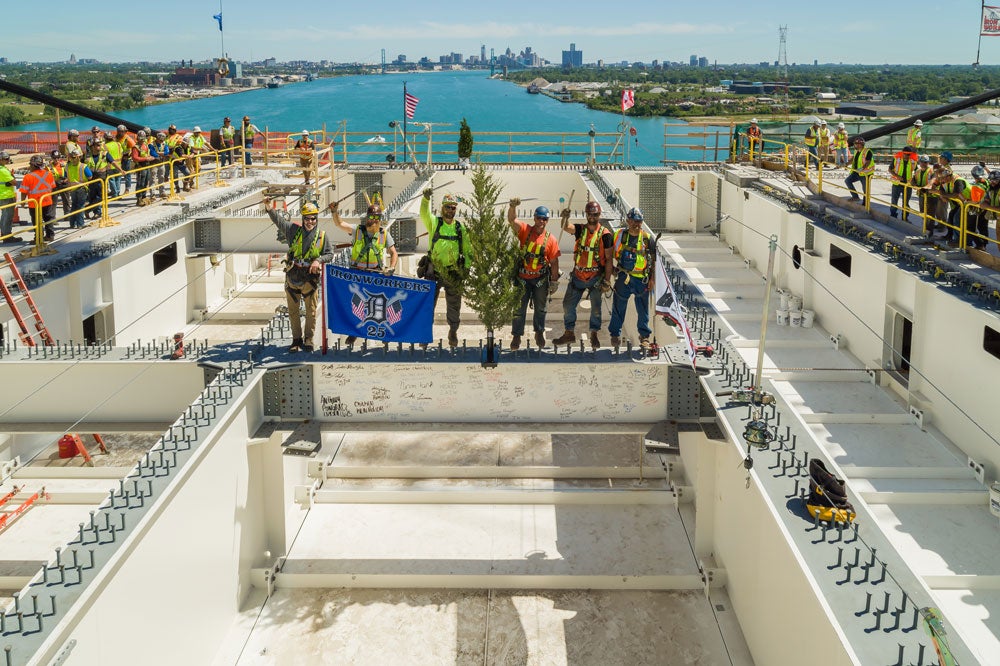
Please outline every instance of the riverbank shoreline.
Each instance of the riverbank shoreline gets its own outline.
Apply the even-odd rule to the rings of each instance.
[[[100,111],[113,117],[117,114],[134,112],[155,107],[162,107],[178,103],[191,102],[235,95],[268,89],[264,86],[235,88],[230,86],[208,86],[192,89],[192,90],[205,93],[191,96],[180,96],[164,99],[153,96],[146,96],[144,105],[115,111]],[[53,114],[46,117],[42,117],[25,124],[0,128],[0,131],[13,132],[50,131],[52,130],[35,127],[36,125],[51,124],[57,121],[57,116]],[[94,122],[85,117],[73,114],[60,113],[58,117],[61,132],[71,127],[67,124],[82,118],[88,124]],[[285,82],[282,87],[289,86],[302,81]]]

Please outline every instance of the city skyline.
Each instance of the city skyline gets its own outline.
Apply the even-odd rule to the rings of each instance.
[[[72,15],[72,21],[51,21],[52,15],[19,2],[4,12],[10,28],[0,44],[0,56],[12,61],[53,62],[68,60],[70,53],[104,62],[200,60],[220,57],[224,37],[226,54],[234,60],[259,61],[263,59],[379,63],[383,47],[388,61],[403,53],[411,62],[426,56],[434,60],[442,53],[479,54],[481,45],[500,54],[508,48],[517,53],[530,44],[543,59],[559,65],[571,42],[583,53],[583,62],[684,62],[695,52],[719,63],[774,62],[778,53],[778,25],[788,25],[788,62],[838,62],[868,64],[970,64],[975,60],[980,4],[966,0],[948,4],[927,0],[915,0],[903,8],[855,0],[845,0],[824,14],[810,4],[781,2],[757,3],[751,13],[742,1],[717,0],[709,17],[698,4],[640,0],[627,5],[627,14],[606,2],[580,0],[567,11],[565,4],[509,1],[499,15],[496,6],[469,4],[446,0],[435,4],[433,13],[396,0],[385,0],[375,17],[368,6],[346,5],[331,14],[329,5],[312,0],[300,0],[286,25],[271,20],[272,4],[257,0],[223,4],[223,34],[211,16],[219,12],[219,3],[200,0],[172,1],[164,39],[152,39],[147,23],[139,30],[121,29],[139,18],[123,13],[121,5],[97,0],[84,7],[61,0],[47,4],[56,16]],[[1000,38],[985,37],[980,60],[985,65],[1000,64]]]

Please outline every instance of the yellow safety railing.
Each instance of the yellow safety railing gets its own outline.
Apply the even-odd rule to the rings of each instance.
[[[818,194],[828,193],[832,190],[842,190],[844,194],[859,196],[866,211],[871,212],[874,203],[887,207],[889,216],[895,210],[899,212],[901,218],[918,218],[921,235],[931,237],[935,230],[946,229],[952,238],[953,246],[960,250],[966,250],[970,245],[985,248],[992,244],[1000,245],[1000,238],[989,237],[988,217],[1000,218],[1000,207],[995,207],[981,201],[977,202],[969,200],[960,195],[950,195],[940,190],[914,186],[909,183],[905,183],[897,201],[893,203],[890,190],[889,198],[872,191],[873,185],[880,182],[899,185],[890,175],[880,172],[864,177],[864,193],[854,193],[837,179],[831,180],[827,174],[829,170],[822,161],[816,168],[810,169],[810,159],[805,159],[804,176],[816,185]],[[1000,236],[1000,226],[995,235]],[[786,145],[786,150],[795,149]],[[916,204],[912,202],[916,194]]]
[[[16,236],[16,232],[13,231],[13,219],[20,205],[16,198],[8,204],[0,205],[0,215],[9,214],[12,221],[12,231],[8,234],[0,234],[0,243],[8,241]]]
[[[331,138],[330,145],[324,146],[317,141],[315,150],[303,151],[294,149],[294,142],[287,137],[283,138],[269,137],[268,145],[285,145],[280,148],[274,149],[266,148],[262,150],[254,150],[255,157],[260,156],[263,160],[263,164],[255,164],[254,168],[286,172],[291,175],[301,174],[306,184],[326,182],[328,178],[333,182],[336,154],[336,147],[335,138]]]

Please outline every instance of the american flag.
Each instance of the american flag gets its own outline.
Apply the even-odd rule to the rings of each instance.
[[[406,117],[409,119],[413,119],[415,114],[415,110],[420,99],[407,92],[404,95],[404,104]]]
[[[366,309],[366,301],[357,295],[354,295],[352,299],[352,305],[351,309],[353,313],[358,319],[363,321],[365,319]]]
[[[393,326],[401,320],[402,316],[402,305],[396,301],[388,305],[386,313],[386,318],[390,326]]]
[[[623,90],[621,104],[623,113],[630,108],[634,107],[634,91],[630,89]]]

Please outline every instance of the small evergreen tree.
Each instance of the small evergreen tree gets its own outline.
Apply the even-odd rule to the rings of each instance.
[[[487,330],[487,346],[483,367],[494,367],[498,359],[494,338],[495,331],[512,322],[519,308],[522,295],[522,286],[513,279],[521,258],[520,246],[504,216],[505,211],[497,208],[497,201],[502,191],[500,182],[480,164],[473,169],[471,180],[473,188],[472,198],[465,203],[472,209],[463,222],[468,234],[470,255],[467,259],[468,276],[464,279],[463,296],[466,304],[475,312]]]
[[[457,149],[457,154],[459,159],[468,159],[472,156],[474,141],[471,130],[465,118],[461,121],[460,131]]]

